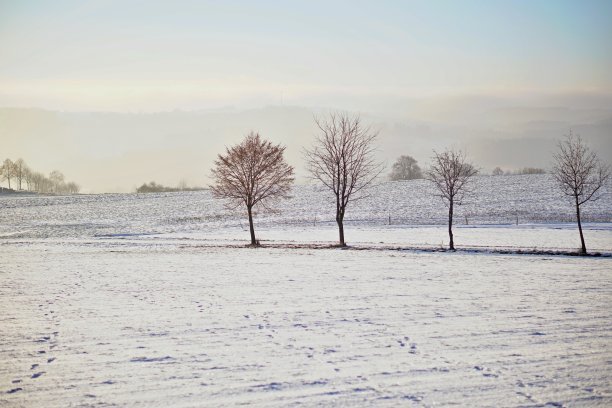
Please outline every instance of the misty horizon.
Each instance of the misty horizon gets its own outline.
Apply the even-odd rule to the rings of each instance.
[[[303,166],[302,149],[308,147],[316,133],[313,118],[333,109],[278,105],[256,108],[228,107],[204,110],[179,110],[146,113],[112,112],[66,112],[44,109],[0,108],[0,133],[5,135],[3,142],[6,155],[14,160],[21,157],[46,173],[59,169],[82,186],[84,192],[133,192],[137,186],[145,182],[155,181],[165,185],[175,185],[182,181],[192,186],[208,186],[210,168],[217,154],[252,130],[275,142],[284,144],[289,162],[296,167],[297,183],[308,183]],[[561,107],[549,101],[540,107],[522,107],[501,99],[471,98],[443,100],[438,104],[412,102],[413,108],[403,115],[360,112],[363,120],[379,131],[377,156],[389,166],[401,155],[412,155],[423,167],[428,164],[434,149],[439,150],[449,145],[465,150],[486,174],[496,167],[511,171],[525,167],[548,168],[556,142],[571,130],[579,134],[602,154],[603,160],[612,161],[612,139],[608,137],[612,129],[612,109],[596,108],[599,97],[584,96],[579,108]]]

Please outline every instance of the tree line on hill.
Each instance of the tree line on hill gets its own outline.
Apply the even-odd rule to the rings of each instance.
[[[352,202],[366,198],[368,189],[383,171],[383,164],[374,159],[375,143],[378,133],[362,123],[359,117],[352,117],[345,113],[332,114],[326,118],[315,118],[319,133],[312,146],[304,150],[306,165],[312,179],[330,190],[334,196],[331,205],[335,206],[339,240],[339,246],[345,247],[344,218],[347,209]],[[224,154],[219,154],[211,171],[213,183],[210,187],[214,197],[224,199],[228,208],[246,207],[252,246],[260,246],[254,231],[253,214],[256,208],[269,209],[271,204],[276,200],[288,197],[294,178],[294,169],[284,159],[285,147],[263,139],[257,132],[249,132],[241,143],[226,149]],[[560,190],[569,197],[575,206],[576,216],[581,242],[580,254],[587,254],[580,217],[581,205],[589,201],[596,200],[610,176],[610,167],[600,161],[579,136],[574,136],[571,132],[564,140],[559,142],[552,172]],[[391,177],[424,178],[433,183],[439,196],[447,207],[448,219],[449,249],[455,250],[452,228],[453,224],[454,207],[461,204],[465,196],[472,193],[471,180],[479,171],[466,157],[463,152],[450,148],[440,152],[434,151],[432,163],[424,173],[410,156],[401,156],[392,168]],[[526,168],[523,174],[539,174],[541,169]]]
[[[492,172],[492,176],[511,175],[519,175],[542,174],[546,174],[546,172],[543,168],[526,167],[513,171],[506,170],[506,171],[502,170],[500,167],[496,167]]]
[[[80,186],[73,182],[69,182],[65,180],[65,176],[59,170],[54,170],[47,177],[42,173],[32,170],[22,158],[15,161],[6,158],[0,167],[0,181],[6,181],[9,190],[34,192],[42,194],[77,194],[80,190]]]
[[[193,191],[199,191],[204,189],[201,187],[188,187],[184,181],[181,181],[177,187],[172,187],[164,186],[153,181],[148,183],[144,183],[140,186],[136,188],[136,193],[147,193],[170,192]]]

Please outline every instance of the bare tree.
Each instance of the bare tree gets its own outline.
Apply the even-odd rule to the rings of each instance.
[[[64,174],[57,170],[53,170],[49,175],[49,179],[53,185],[53,192],[56,193],[62,193],[65,181],[65,179]]]
[[[188,190],[189,187],[186,181],[187,180],[181,179],[178,184],[177,188],[179,191],[183,191]]]
[[[364,192],[382,172],[383,166],[374,159],[375,148],[373,144],[378,134],[369,127],[362,125],[359,117],[350,117],[347,113],[332,114],[326,119],[315,118],[316,124],[321,132],[312,148],[305,151],[306,165],[313,179],[317,180],[332,191],[335,197],[336,211],[336,220],[339,230],[339,244],[346,247],[343,222],[348,204],[366,196]]]
[[[468,185],[471,177],[475,176],[479,172],[473,165],[466,161],[465,155],[462,152],[454,150],[447,150],[441,153],[434,152],[433,162],[426,175],[427,179],[433,182],[437,189],[440,197],[444,200],[448,207],[448,219],[449,249],[455,251],[452,228],[454,206],[461,204],[465,194],[469,192]]]
[[[30,180],[31,186],[31,190],[32,190],[38,193],[46,193],[45,189],[48,184],[48,180],[42,173],[38,172],[31,172]]]
[[[25,179],[27,171],[28,171],[28,167],[25,162],[22,158],[20,158],[14,163],[15,177],[18,182],[19,186],[19,190],[22,190],[22,183]]]
[[[11,189],[11,180],[16,177],[15,176],[16,171],[15,167],[15,163],[11,160],[7,158],[5,160],[0,168],[0,172],[3,180],[7,180],[8,182],[8,188]]]
[[[292,184],[294,171],[292,167],[285,162],[284,155],[285,147],[280,145],[274,145],[270,142],[262,139],[258,133],[250,132],[240,144],[226,149],[225,155],[219,154],[212,170],[212,177],[215,184],[210,186],[212,192],[215,197],[228,199],[228,206],[233,209],[244,204],[247,209],[250,231],[251,245],[257,246],[253,222],[253,209],[257,204],[265,208],[269,208],[268,204],[276,199],[287,198]]]
[[[402,155],[396,161],[393,165],[391,173],[389,177],[391,181],[404,180],[420,179],[423,178],[421,169],[418,165],[416,159],[410,156]]]
[[[33,189],[34,173],[29,167],[26,167],[24,173],[24,181],[26,182],[28,191],[30,191]]]
[[[554,156],[553,175],[563,193],[568,196],[572,197],[576,210],[576,216],[581,242],[581,254],[587,253],[581,222],[580,206],[586,202],[596,200],[600,197],[598,194],[610,176],[610,169],[609,165],[601,163],[597,155],[588,148],[579,135],[575,137],[571,131],[565,140],[558,143],[558,149]]]
[[[66,184],[66,189],[69,194],[76,194],[80,191],[80,187],[77,183],[73,182],[70,182]]]
[[[495,176],[499,176],[504,174],[504,171],[499,167],[497,167],[493,170],[492,175]]]

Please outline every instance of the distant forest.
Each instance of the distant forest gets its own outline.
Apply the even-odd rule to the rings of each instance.
[[[69,182],[65,180],[65,176],[59,170],[54,170],[47,177],[42,173],[32,170],[22,158],[15,161],[7,158],[2,163],[0,167],[0,181],[5,182],[9,190],[16,191],[26,191],[44,194],[77,194],[80,190],[80,186],[74,182]]]

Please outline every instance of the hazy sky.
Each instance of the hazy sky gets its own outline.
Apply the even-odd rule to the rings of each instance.
[[[263,106],[268,104],[337,105],[351,96],[410,97],[465,94],[514,94],[524,92],[612,91],[612,1],[200,1],[129,1],[0,0],[0,106],[21,106],[68,110],[147,111],[208,108],[222,106]]]
[[[304,175],[300,150],[311,143],[315,130],[312,124],[312,113],[335,109],[360,113],[380,131],[380,157],[389,163],[400,154],[412,154],[425,166],[432,150],[451,145],[465,149],[485,171],[497,165],[510,169],[524,166],[547,167],[555,139],[575,128],[610,160],[612,153],[612,1],[520,1],[288,1],[260,1],[0,0],[0,138],[3,157],[23,157],[33,168],[47,173],[56,168],[84,186],[84,191],[128,191],[150,179],[173,185],[183,178],[192,184],[205,184],[214,155],[252,130],[288,146],[287,155],[300,177]],[[1,108],[41,108],[50,111],[5,109]]]

